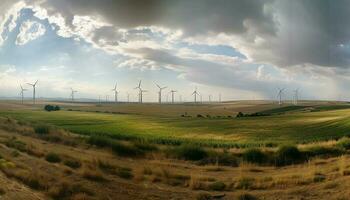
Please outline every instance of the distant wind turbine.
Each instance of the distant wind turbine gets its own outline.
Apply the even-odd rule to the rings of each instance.
[[[142,83],[140,79],[138,86],[133,89],[138,89],[139,91],[139,103],[143,103],[143,93],[146,92],[147,92],[147,90],[143,90],[141,87],[141,83]]]
[[[166,87],[162,87],[157,84],[156,84],[159,89],[158,96],[158,101],[160,105],[162,102],[162,90],[166,89],[168,87],[164,86]]]
[[[178,92],[175,90],[171,90],[170,92],[172,96],[172,104],[174,104],[174,93]]]
[[[115,101],[117,104],[118,100],[118,94],[119,92],[117,90],[117,83],[116,83],[114,88],[111,90],[114,91],[115,97]]]
[[[282,88],[278,88],[278,92],[277,96],[279,100],[279,105],[282,105],[283,101],[282,103],[282,99],[283,91],[286,89],[284,88],[280,89]]]
[[[75,97],[75,93],[79,92],[77,91],[72,88],[70,88],[71,90],[71,98],[72,102],[75,100],[74,95]]]
[[[295,90],[294,91],[293,104],[296,105],[298,104],[299,94],[299,88]]]
[[[197,92],[197,87],[195,87],[195,89],[193,93],[191,94],[194,95],[194,102],[197,103],[197,95],[199,95],[198,90]]]
[[[21,95],[21,99],[22,105],[24,102],[24,92],[28,90],[24,88],[23,88],[21,84],[20,86],[21,90],[20,95]]]
[[[33,87],[33,104],[35,104],[36,92],[36,86],[38,82],[38,79],[36,82],[32,84],[33,83],[26,83],[29,85]]]

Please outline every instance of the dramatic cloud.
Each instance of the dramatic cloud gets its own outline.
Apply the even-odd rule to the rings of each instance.
[[[336,85],[343,89],[350,80],[346,77],[349,73],[350,59],[350,2],[346,0],[315,0],[311,1],[299,0],[176,0],[52,0],[23,0],[18,2],[5,0],[0,7],[0,34],[0,46],[8,39],[8,35],[19,27],[16,43],[22,45],[52,30],[60,38],[74,40],[76,45],[90,45],[86,49],[92,48],[101,50],[112,57],[111,65],[120,70],[130,70],[139,69],[143,72],[147,70],[153,71],[170,70],[178,77],[199,84],[257,92],[265,96],[278,85],[283,86],[301,87],[305,90],[310,91],[327,83],[329,90],[335,91]],[[23,8],[29,9],[37,22],[30,20],[19,20]],[[43,25],[39,21],[48,23]]]
[[[26,21],[24,22],[23,22],[20,28],[20,32],[17,37],[16,42],[17,45],[23,45],[31,41],[36,39],[41,36],[45,34],[46,30],[44,26],[41,24],[37,22],[31,21]]]

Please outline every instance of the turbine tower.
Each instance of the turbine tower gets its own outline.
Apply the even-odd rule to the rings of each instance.
[[[23,88],[21,84],[20,86],[21,90],[20,94],[21,96],[21,101],[23,105],[24,103],[24,92],[28,90],[27,89]]]
[[[171,90],[170,92],[172,95],[172,104],[174,104],[174,94],[178,91],[174,90]]]
[[[198,90],[197,92],[197,87],[195,87],[195,89],[193,93],[191,94],[194,95],[194,102],[197,103],[197,95],[199,95]]]
[[[35,104],[36,92],[36,86],[38,82],[38,79],[34,84],[30,83],[26,83],[29,85],[33,87],[33,104]]]
[[[162,90],[166,89],[168,87],[164,86],[166,87],[162,87],[157,84],[156,84],[159,89],[158,96],[158,101],[160,105],[162,102]]]
[[[221,92],[219,95],[219,102],[221,103],[222,100],[221,99],[222,95],[221,97]]]
[[[283,102],[282,101],[283,90],[284,92],[285,88],[280,89],[279,87],[278,89],[278,93],[277,98],[278,96],[279,102],[278,101],[279,105],[282,105]]]
[[[211,96],[211,93],[208,97],[209,103],[211,103],[212,94]]]
[[[130,101],[130,97],[129,99],[130,95],[127,91],[127,101],[129,104]]]
[[[294,91],[293,104],[296,105],[298,104],[299,94],[299,88],[295,90]]]
[[[114,91],[115,97],[115,101],[117,104],[118,100],[118,94],[119,92],[117,90],[117,83],[116,83],[114,88],[111,90]]]
[[[142,90],[141,85],[141,84],[142,83],[140,79],[138,86],[133,89],[139,89],[139,103],[143,103],[143,93],[148,91],[146,90]]]
[[[71,90],[71,97],[72,103],[74,101],[74,97],[75,93],[79,92],[77,91],[72,88],[70,88]]]

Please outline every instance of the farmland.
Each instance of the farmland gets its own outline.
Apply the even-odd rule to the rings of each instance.
[[[188,104],[182,105],[130,104],[130,111],[127,104],[104,104],[53,102],[40,102],[34,106],[28,103],[23,105],[12,101],[0,103],[0,182],[6,183],[0,189],[4,199],[92,199],[199,199],[291,199],[295,198],[320,199],[331,196],[335,199],[345,199],[350,193],[344,192],[350,183],[349,178],[350,171],[349,158],[350,140],[347,136],[350,128],[350,111],[348,103],[330,102],[304,102],[297,106],[287,104],[280,107],[270,102],[232,102],[223,104],[199,105]],[[61,110],[49,112],[42,110],[45,104],[60,105]],[[243,112],[243,117],[236,117],[238,112]]]
[[[336,139],[348,135],[350,126],[350,112],[346,108],[347,105],[324,105],[318,106],[316,112],[305,111],[305,106],[299,106],[286,109],[275,108],[267,110],[266,112],[276,112],[276,115],[257,117],[253,117],[235,118],[234,114],[228,116],[228,112],[234,113],[234,111],[228,111],[222,107],[214,108],[211,112],[217,115],[211,115],[199,111],[206,110],[189,104],[195,109],[189,110],[192,115],[180,117],[180,112],[174,116],[169,116],[150,114],[133,114],[135,107],[131,106],[131,115],[123,108],[124,112],[105,111],[116,109],[113,105],[109,108],[98,106],[94,107],[90,106],[76,107],[75,109],[80,111],[74,111],[73,106],[67,106],[66,110],[58,112],[47,112],[35,109],[29,110],[21,110],[15,109],[10,111],[2,110],[0,116],[8,116],[25,121],[45,123],[63,128],[73,132],[85,135],[100,134],[107,135],[113,138],[131,140],[146,140],[154,143],[165,144],[193,143],[206,146],[223,147],[258,146],[263,146],[267,144],[274,144],[297,143],[295,144],[314,142]],[[256,106],[248,107],[244,104],[236,110],[248,110],[252,111]],[[257,109],[260,111],[268,106],[263,104],[262,108]],[[278,114],[280,111],[287,112],[282,114]]]

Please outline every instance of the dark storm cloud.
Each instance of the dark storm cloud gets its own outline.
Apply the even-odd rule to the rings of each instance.
[[[210,0],[140,0],[49,0],[40,4],[52,12],[60,12],[70,21],[74,15],[99,15],[109,22],[118,27],[125,28],[129,28],[137,26],[142,26],[157,25],[172,28],[182,29],[189,34],[196,34],[206,32],[230,32],[241,33],[247,30],[245,21],[249,21],[264,32],[269,33],[273,33],[275,28],[272,17],[265,9],[265,5],[271,2],[270,0],[266,1],[256,0],[220,0],[216,1]]]

